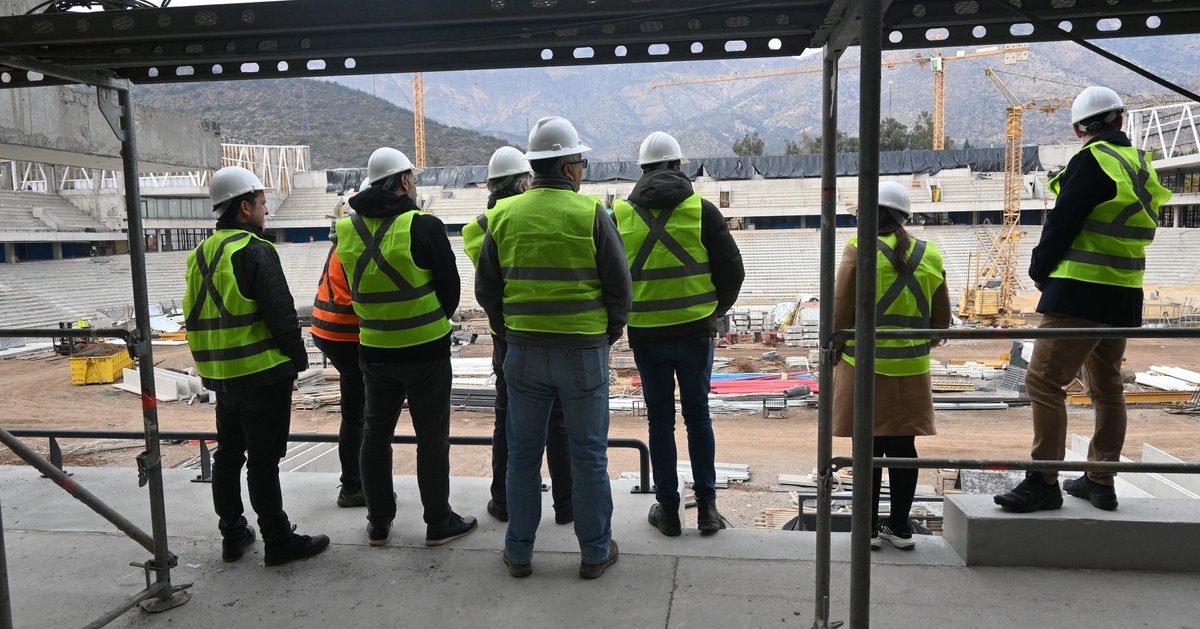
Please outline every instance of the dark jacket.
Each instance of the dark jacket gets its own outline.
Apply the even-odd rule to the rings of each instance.
[[[461,286],[456,262],[443,223],[432,215],[414,216],[410,229],[411,253],[416,265],[432,273],[435,293],[448,320],[459,306]],[[451,333],[426,343],[409,347],[392,349],[360,346],[360,355],[363,362],[376,363],[419,362],[443,359],[449,354]],[[349,204],[357,212],[368,218],[384,218],[419,209],[412,197],[397,195],[380,187],[370,187],[349,199]],[[348,277],[352,276],[354,270],[346,268]]]
[[[1041,313],[1079,317],[1110,326],[1139,327],[1142,322],[1143,289],[1108,285],[1063,278],[1051,278],[1050,274],[1082,230],[1084,221],[1096,206],[1115,197],[1117,192],[1116,184],[1102,169],[1091,151],[1080,151],[1072,157],[1060,182],[1060,191],[1053,209],[1048,213],[1039,242],[1032,253],[1029,277],[1041,285],[1042,294],[1036,310]],[[1122,131],[1105,131],[1083,145],[1103,141],[1120,146],[1131,146],[1128,138]]]
[[[629,343],[632,348],[684,338],[711,338],[716,335],[719,322],[737,300],[745,274],[741,254],[719,209],[707,200],[702,200],[701,241],[708,253],[712,281],[715,286],[718,304],[712,316],[703,319],[678,325],[650,328],[628,328]],[[658,170],[644,174],[634,187],[629,197],[630,202],[646,209],[666,209],[675,207],[694,193],[691,181],[679,170]]]
[[[268,244],[252,239],[250,243],[233,254],[231,261],[236,281],[242,294],[256,302],[260,313],[279,349],[292,362],[282,363],[264,371],[237,378],[225,380],[204,379],[204,386],[219,393],[237,393],[286,380],[295,379],[298,373],[308,368],[308,360],[293,300],[276,250]],[[254,226],[230,220],[219,220],[216,229],[243,230],[263,238],[262,230]]]
[[[632,297],[632,287],[623,244],[615,225],[609,218],[603,206],[597,202],[593,235],[596,251],[596,263],[600,278],[603,302],[607,311],[607,333],[603,335],[587,335],[544,333],[507,330],[504,325],[503,310],[504,281],[501,275],[498,250],[490,232],[485,233],[476,274],[475,291],[477,301],[487,314],[491,328],[503,340],[509,343],[545,347],[583,349],[611,345],[619,339],[626,324]],[[573,181],[561,176],[535,175],[532,187],[577,191]]]

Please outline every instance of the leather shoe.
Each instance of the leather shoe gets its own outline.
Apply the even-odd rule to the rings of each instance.
[[[245,526],[243,530],[242,535],[231,538],[227,537],[222,540],[222,559],[226,562],[232,562],[236,561],[242,557],[246,549],[252,545],[255,540],[255,532],[253,528],[249,526]]]
[[[678,512],[678,506],[671,507],[656,503],[650,509],[648,516],[648,522],[666,536],[677,536],[681,535],[681,524]]]
[[[446,525],[441,527],[427,526],[426,546],[438,546],[463,537],[476,530],[478,524],[476,518],[472,516],[465,517],[452,513]]]
[[[597,563],[581,562],[579,572],[581,577],[587,579],[596,579],[603,575],[608,567],[616,563],[619,557],[619,551],[618,546],[615,540],[610,540],[609,555],[608,559]]]
[[[277,566],[297,560],[304,559],[317,555],[326,550],[330,542],[329,538],[325,535],[317,535],[313,536],[299,535],[291,532],[285,540],[266,544],[264,562],[266,566]]]
[[[507,522],[509,518],[507,512],[506,507],[501,505],[494,500],[490,500],[487,504],[486,509],[489,514],[501,522]]]
[[[726,528],[723,518],[716,507],[715,500],[711,501],[703,501],[697,500],[698,517],[698,527],[702,534],[713,534],[722,529]]]
[[[532,573],[532,563],[518,564],[513,563],[507,555],[506,551],[502,551],[502,561],[507,567],[511,576],[515,578],[524,578],[530,576]]]

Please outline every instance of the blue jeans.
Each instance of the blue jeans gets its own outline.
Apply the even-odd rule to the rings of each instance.
[[[573,525],[584,562],[597,563],[607,561],[611,536],[612,497],[607,468],[607,446],[609,422],[609,393],[608,348],[558,349],[509,344],[503,367],[508,387],[508,446],[507,501],[509,520],[505,541],[505,552],[514,564],[523,564],[531,562],[536,533],[541,517],[541,468],[551,408],[557,396],[564,412],[573,471],[572,492],[575,520]]]
[[[658,503],[666,505],[677,505],[680,500],[677,477],[677,452],[675,440],[675,380],[678,376],[682,413],[687,431],[688,448],[694,482],[695,497],[701,501],[715,501],[715,443],[708,403],[713,357],[712,339],[697,337],[681,339],[634,348],[633,353],[641,379],[649,426],[649,446]]]

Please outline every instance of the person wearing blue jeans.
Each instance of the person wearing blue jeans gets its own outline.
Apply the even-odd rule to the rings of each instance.
[[[540,470],[552,405],[556,396],[563,406],[571,460],[575,531],[581,551],[580,577],[595,579],[619,558],[619,549],[611,534],[612,499],[607,469],[609,410],[608,348],[620,338],[630,309],[632,291],[625,253],[617,229],[598,199],[577,193],[588,161],[580,156],[586,150],[571,122],[559,117],[541,118],[531,130],[527,155],[534,177],[530,191],[503,199],[485,213],[486,226],[478,256],[475,293],[495,335],[508,343],[503,367],[508,389],[508,450],[507,491],[508,526],[502,560],[514,578],[531,575],[534,544],[541,513]]]
[[[666,536],[681,536],[675,436],[675,381],[678,377],[682,413],[687,431],[689,457],[694,480],[698,526],[702,534],[712,534],[726,526],[716,507],[715,476],[715,441],[708,403],[713,356],[712,341],[720,320],[736,301],[745,275],[741,255],[718,208],[695,192],[681,165],[686,162],[677,139],[658,130],[642,141],[638,162],[644,172],[627,199],[614,202],[613,216],[626,249],[633,290],[633,302],[629,319],[629,341],[641,378],[649,425],[649,444],[658,501],[648,514],[648,522]]]

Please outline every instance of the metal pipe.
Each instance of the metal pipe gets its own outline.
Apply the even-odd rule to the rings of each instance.
[[[872,526],[872,475],[875,363],[878,185],[879,174],[882,22],[882,0],[863,0],[860,28],[860,137],[856,280],[856,294],[853,457],[854,484],[852,510],[850,596],[849,626],[853,629],[869,628],[870,582],[870,538]]]
[[[143,438],[143,433],[132,431],[102,430],[88,430],[40,428],[38,429],[12,429],[6,432],[14,437],[29,438],[89,439],[115,439],[138,440]],[[640,440],[631,438],[610,438],[607,445],[611,448],[629,448],[637,450],[639,454],[639,476],[638,489],[639,493],[650,493],[651,486],[649,449],[646,443]],[[192,440],[217,441],[217,432],[185,431],[164,431],[158,433],[158,439],[166,441],[181,441]],[[294,442],[337,443],[339,435],[335,434],[317,433],[294,433],[289,435],[288,440]],[[451,445],[492,446],[492,436],[450,435],[448,439]],[[417,445],[417,437],[413,435],[393,435],[392,444]]]
[[[0,429],[0,441],[18,456],[111,523],[150,552],[155,552],[155,540],[136,525],[40,456],[7,430]]]
[[[90,337],[99,338],[116,338],[128,341],[132,336],[131,331],[121,328],[21,328],[19,329],[0,329],[0,338],[44,338],[61,337],[84,338]]]
[[[170,596],[172,592],[171,588],[160,583],[155,583],[129,598],[100,617],[85,625],[83,629],[98,629],[109,624],[143,601],[153,598]],[[163,590],[164,586],[166,590],[164,594]]]
[[[8,583],[8,573],[6,559],[4,534],[3,531],[2,508],[0,508],[0,629],[13,629],[10,593]]]
[[[1186,463],[1156,463],[1134,462],[1092,461],[956,459],[918,458],[880,458],[872,458],[872,466],[905,469],[974,469],[994,471],[1027,470],[1112,472],[1174,474],[1200,474],[1200,462]],[[833,469],[840,469],[851,466],[854,461],[846,457],[834,457],[832,461]]]
[[[836,232],[837,86],[837,72],[839,52],[826,45],[824,52],[822,94],[822,179],[820,253],[820,299],[819,344],[820,349],[819,381],[828,390],[832,390],[833,370],[832,334],[834,330],[834,288]],[[814,629],[825,629],[829,628],[832,507],[830,497],[831,488],[832,426],[832,395],[825,395],[818,398],[817,444],[818,495],[816,520]]]
[[[165,601],[172,593],[164,495],[153,360],[146,265],[140,206],[140,189],[137,156],[136,126],[132,98],[132,85],[118,91],[123,136],[121,146],[128,233],[128,238],[136,327],[131,345],[132,353],[138,358],[146,450],[139,458],[148,480],[154,557],[152,567],[159,585],[158,596]]]
[[[961,340],[965,339],[998,340],[1058,339],[1157,338],[1200,338],[1200,327],[1166,328],[1127,328],[1106,327],[1102,328],[1024,328],[972,329],[900,329],[878,330],[875,338],[892,340],[905,339]],[[832,337],[836,340],[846,340],[855,338],[853,329],[836,331]]]

